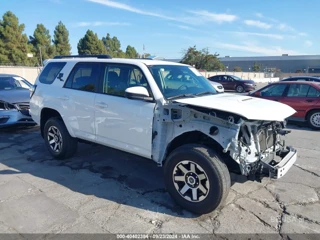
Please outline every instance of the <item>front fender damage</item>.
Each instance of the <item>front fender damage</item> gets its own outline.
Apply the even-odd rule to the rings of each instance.
[[[210,109],[172,103],[156,105],[153,123],[152,152],[152,158],[161,166],[168,154],[170,144],[179,136],[186,133],[201,132],[218,144],[224,153],[230,156],[239,166],[242,175],[259,180],[263,176],[267,175],[274,178],[283,177],[278,173],[286,160],[284,157],[296,150],[286,147],[284,143],[281,139],[281,135],[287,134],[289,132],[284,130],[285,124],[282,122],[259,121],[261,120],[252,121],[231,113]],[[290,164],[296,160],[291,159],[290,163],[285,164],[286,172]],[[282,165],[276,158],[282,159]]]

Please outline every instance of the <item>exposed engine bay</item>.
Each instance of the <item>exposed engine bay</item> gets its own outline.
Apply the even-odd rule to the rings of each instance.
[[[163,149],[159,146],[166,146],[173,142],[175,137],[180,136],[188,132],[200,132],[213,140],[221,146],[223,152],[231,157],[239,166],[241,174],[253,179],[258,180],[267,175],[272,178],[279,178],[283,176],[296,160],[291,157],[296,158],[295,150],[286,146],[282,137],[291,131],[285,130],[286,122],[254,120],[250,120],[238,115],[218,110],[203,108],[195,106],[174,104],[166,106],[162,109],[158,108],[155,115],[154,122],[153,147],[153,159],[161,164],[167,153],[168,149]]]

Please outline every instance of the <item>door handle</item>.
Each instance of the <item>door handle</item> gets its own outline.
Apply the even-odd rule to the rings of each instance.
[[[313,102],[315,100],[305,100],[308,102]]]
[[[274,99],[274,101],[279,101],[279,99]]]
[[[59,97],[58,98],[58,99],[65,100],[69,100],[69,97],[65,96],[61,96]]]

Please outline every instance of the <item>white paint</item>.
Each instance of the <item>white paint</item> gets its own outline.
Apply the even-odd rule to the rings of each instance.
[[[199,98],[187,98],[175,100],[177,102],[211,109],[215,109],[237,114],[251,120],[281,121],[283,121],[288,117],[294,114],[296,111],[292,108],[287,105],[273,101],[247,96],[239,96],[239,95],[224,93],[226,94],[221,94],[198,97]]]
[[[127,93],[137,95],[148,97],[149,97],[149,94],[146,88],[141,86],[136,86],[128,88],[124,91]]]

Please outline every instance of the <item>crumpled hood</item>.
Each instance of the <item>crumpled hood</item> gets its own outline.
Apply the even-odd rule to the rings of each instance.
[[[15,89],[13,90],[1,90],[0,93],[0,101],[4,101],[13,104],[11,103],[29,102],[30,100],[30,91],[27,89]]]
[[[232,94],[226,94],[218,94],[192,98],[188,98],[173,100],[176,102],[204,108],[213,109],[224,111],[236,114],[244,117],[250,120],[282,121],[294,114],[296,111],[288,105],[273,101],[247,96],[243,96]]]

